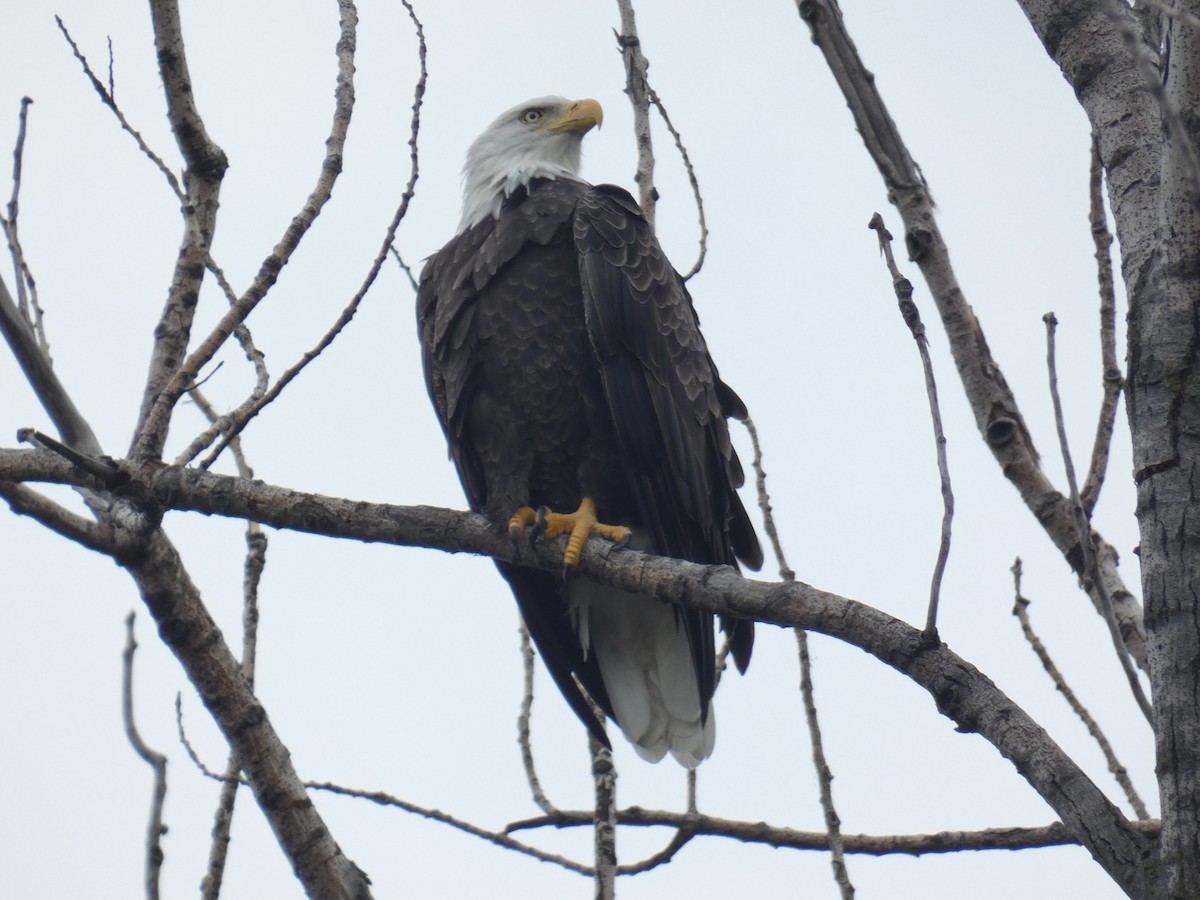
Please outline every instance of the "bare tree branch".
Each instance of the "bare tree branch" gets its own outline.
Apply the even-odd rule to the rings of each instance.
[[[1105,477],[1118,404],[1124,380],[1116,355],[1116,311],[1114,281],[1110,250],[1113,238],[1108,229],[1102,193],[1103,169],[1096,138],[1093,134],[1089,180],[1090,209],[1089,218],[1095,249],[1100,300],[1099,310],[1101,357],[1103,373],[1103,396],[1089,468],[1080,495],[1087,515],[1090,520]]]
[[[161,531],[155,529],[145,538],[143,551],[135,556],[116,560],[130,573],[153,616],[165,643],[175,653],[246,773],[261,808],[309,896],[342,900],[360,900],[370,897],[369,880],[341,850],[307,795],[286,749],[203,603],[175,548]]]
[[[795,635],[797,640],[801,672],[800,686],[805,715],[810,735],[812,757],[817,775],[821,802],[831,856],[831,864],[835,880],[843,900],[853,900],[855,890],[850,880],[845,860],[845,845],[841,829],[841,821],[833,802],[832,793],[833,776],[825,756],[811,678],[811,663],[806,632],[796,628]]]
[[[239,409],[248,407],[265,395],[270,381],[264,355],[255,345],[248,327],[242,322],[234,331],[234,337],[242,348],[247,360],[255,367],[256,382],[249,399]],[[217,436],[228,431],[233,424],[233,414],[219,415],[205,411],[210,425],[193,440],[174,460],[175,465],[186,465],[215,440]],[[228,282],[223,271],[210,256],[208,267],[231,305],[237,303],[237,296]],[[239,442],[234,435],[230,441],[234,446],[235,459],[240,456]],[[198,385],[187,392],[194,398],[198,395]],[[237,461],[240,473],[242,463]]]
[[[518,740],[524,769],[534,802],[546,813],[552,813],[557,809],[544,793],[536,772],[532,751],[530,724],[534,694],[534,682],[535,656],[530,636],[524,622],[520,623],[519,630],[524,682],[522,702],[518,719]]]
[[[154,771],[154,787],[152,797],[150,820],[147,828],[146,848],[145,886],[147,900],[159,900],[159,877],[164,857],[160,838],[168,831],[162,820],[163,809],[167,787],[166,778],[167,757],[145,744],[136,727],[133,708],[133,659],[137,645],[134,635],[135,614],[131,611],[126,617],[126,643],[123,655],[122,711],[126,734],[135,751]]]
[[[637,148],[638,163],[635,179],[639,189],[639,205],[646,220],[653,228],[657,193],[654,187],[654,158],[649,119],[649,88],[647,82],[648,63],[642,52],[638,35],[632,0],[617,0],[621,24],[620,31],[615,33],[626,71],[626,91],[633,109],[635,141]]]
[[[847,853],[873,856],[906,855],[916,856],[967,851],[1013,850],[1072,845],[1078,843],[1066,826],[1057,822],[1048,826],[995,828],[978,831],[949,831],[924,834],[892,835],[843,834],[842,839]],[[778,848],[821,851],[829,851],[829,835],[822,831],[804,831],[757,822],[745,822],[700,814],[650,810],[636,807],[617,811],[619,825],[635,827],[672,827],[695,836],[725,837],[747,843],[759,843]],[[565,828],[591,826],[591,811],[560,810],[554,814],[511,823],[506,829],[508,833],[544,827]],[[1158,821],[1149,820],[1129,824],[1147,839],[1153,839],[1158,833]]]
[[[417,31],[420,72],[414,91],[410,129],[410,175],[380,248],[362,284],[352,299],[315,347],[305,353],[301,359],[282,374],[275,384],[261,394],[252,395],[249,400],[229,415],[220,440],[200,464],[200,468],[209,468],[224,449],[264,407],[276,399],[285,387],[332,343],[353,318],[375,281],[389,253],[393,253],[396,232],[408,209],[415,192],[415,187],[419,174],[417,143],[420,127],[420,114],[427,82],[426,49],[423,27],[410,4],[404,2]]]
[[[263,262],[253,282],[197,348],[185,357],[187,333],[211,239],[211,228],[215,223],[215,202],[220,183],[215,162],[209,164],[204,192],[194,200],[203,206],[204,216],[197,212],[189,214],[185,237],[185,250],[190,258],[203,248],[203,255],[187,270],[195,276],[173,284],[168,310],[176,299],[191,301],[192,308],[157,341],[131,457],[148,460],[161,454],[172,409],[182,393],[191,387],[198,373],[265,296],[330,197],[341,168],[345,141],[354,104],[354,56],[356,44],[357,12],[352,0],[339,0],[340,27],[337,45],[338,70],[333,121],[326,143],[326,151],[316,185],[298,213],[290,221],[279,243]],[[174,0],[161,0],[167,22],[156,30],[167,47],[166,60],[175,64],[162,69],[169,100],[178,88],[178,64],[182,57],[182,39]],[[173,128],[191,136],[189,126],[203,128],[197,117],[172,116]],[[189,178],[189,209],[196,191]],[[187,148],[184,153],[191,169],[195,163]]]
[[[589,878],[594,876],[592,867],[583,865],[565,857],[544,852],[514,839],[504,833],[482,828],[438,810],[418,806],[383,792],[370,792],[349,788],[326,782],[309,782],[305,785],[310,789],[365,799],[383,806],[394,807],[442,823],[510,850],[530,856],[540,861],[552,863]],[[587,824],[592,825],[592,813],[588,813]]]
[[[646,87],[650,101],[660,113],[664,123],[674,140],[685,168],[692,190],[697,209],[698,223],[700,230],[698,256],[691,268],[682,277],[685,282],[689,280],[700,271],[706,259],[708,231],[703,201],[697,177],[689,155],[680,135],[671,120],[659,95],[647,82]]]
[[[28,96],[21,99],[18,132],[13,152],[12,190],[7,207],[7,217],[0,215],[0,226],[4,231],[12,258],[16,281],[18,310],[30,325],[46,358],[50,360],[50,351],[44,328],[43,312],[38,299],[36,282],[26,259],[19,235],[19,197],[22,180],[24,151],[27,129],[28,108],[34,102]]]
[[[954,510],[954,499],[948,465],[945,434],[943,429],[935,379],[925,330],[916,305],[912,299],[913,287],[910,281],[899,272],[891,250],[892,237],[879,213],[874,213],[869,226],[876,231],[881,252],[885,257],[902,316],[917,346],[922,364],[935,441],[937,462],[944,509],[941,526],[939,548],[931,580],[930,597],[924,636],[931,642],[937,642],[937,616],[940,598],[940,590],[951,546],[951,533]]]
[[[1019,620],[1023,634],[1054,684],[1073,711],[1081,720],[1103,753],[1109,769],[1125,793],[1126,797],[1139,820],[1149,819],[1149,813],[1129,778],[1126,768],[1121,764],[1101,728],[1071,689],[1033,629],[1028,610],[1031,601],[1021,595],[1022,562],[1018,557],[1011,570],[1014,576],[1015,599],[1013,613]]]
[[[103,103],[112,111],[121,127],[125,131],[133,138],[142,152],[160,171],[174,194],[181,203],[185,201],[184,193],[175,174],[166,164],[159,155],[150,148],[139,131],[132,126],[116,102],[115,95],[115,83],[113,73],[113,55],[111,38],[108,43],[109,59],[108,86],[104,85],[95,74],[86,58],[74,40],[62,19],[56,15],[55,20],[60,30],[93,87]]]
[[[1092,532],[1079,495],[1075,473],[1067,438],[1061,401],[1058,390],[1055,347],[1056,317],[1051,311],[1045,315],[1049,385],[1053,406],[1057,431],[1070,492],[1070,499],[1080,537],[1080,545],[1084,554],[1085,577],[1099,592],[1116,654],[1134,697],[1149,724],[1153,725],[1153,710],[1142,688],[1138,674],[1130,658],[1103,583],[1098,576],[1095,552],[1092,542]]]
[[[186,192],[182,207],[184,231],[168,295],[154,337],[148,373],[130,453],[134,458],[158,459],[166,442],[170,410],[179,394],[164,400],[165,389],[175,378],[186,353],[202,281],[215,232],[221,185],[228,163],[224,152],[208,135],[194,98],[177,0],[151,0],[151,15],[160,76],[166,99],[168,120],[185,162]],[[186,380],[189,387],[195,376],[194,372]]]
[[[680,850],[689,843],[694,836],[694,832],[686,825],[678,829],[665,847],[660,851],[636,863],[618,866],[615,873],[619,876],[634,875],[643,873],[659,866],[669,863]],[[694,777],[695,769],[689,769],[689,775]],[[617,823],[621,824],[619,810],[617,816]]]
[[[243,641],[241,664],[248,685],[253,689],[256,658],[258,619],[258,587],[266,561],[267,537],[261,526],[252,521],[247,523],[246,535],[247,553],[244,565],[243,590]],[[204,900],[217,900],[220,894],[230,838],[230,831],[239,782],[240,767],[236,753],[230,752],[214,818],[208,868],[201,884],[201,893]],[[240,440],[234,439],[230,446],[240,478],[252,478],[253,473],[242,452]],[[189,393],[210,421],[216,421],[220,418],[197,387]],[[177,713],[182,736],[182,719],[177,697]],[[248,330],[244,338],[249,339]]]
[[[2,278],[0,278],[0,328],[27,380],[65,443],[72,447],[88,454],[97,455],[101,452],[99,442],[53,370],[49,357],[43,350],[32,328],[20,313]]]
[[[1054,488],[1039,467],[1038,456],[1015,399],[989,349],[980,324],[958,285],[926,186],[877,90],[874,77],[865,67],[845,28],[839,8],[829,0],[796,0],[800,16],[807,23],[851,109],[856,126],[904,221],[906,248],[925,278],[943,323],[958,372],[982,436],[1006,476],[1077,574],[1086,574],[1080,541],[1066,497]],[[1123,638],[1139,666],[1146,667],[1145,635],[1141,607],[1116,570],[1116,553],[1100,538],[1096,544],[1101,577],[1117,614]],[[1103,605],[1097,592],[1089,594],[1097,611],[1103,616]],[[1123,114],[1110,111],[1113,121]]]
[[[833,800],[832,787],[833,775],[825,755],[814,694],[807,631],[797,627],[794,631],[798,648],[801,693],[806,722],[810,734],[811,754],[818,781],[819,795],[831,857],[830,862],[834,877],[843,898],[853,898],[854,892],[845,861],[845,851],[841,830],[841,821]],[[758,503],[764,518],[764,525],[774,552],[782,579],[785,583],[794,582],[795,576],[785,557],[770,501],[757,429],[748,415],[744,423],[751,437]],[[689,812],[696,812],[694,803],[689,803]]]
[[[1116,882],[1131,894],[1143,890],[1150,844],[1035,721],[969,663],[942,645],[930,647],[918,630],[878,610],[801,583],[767,583],[748,580],[729,567],[707,566],[585,544],[579,574],[627,591],[721,615],[819,631],[862,648],[928,690],[938,706],[964,732],[977,732],[996,747],[1056,812]],[[482,516],[427,507],[402,507],[331,498],[191,469],[144,464],[129,473],[136,489],[168,508],[253,519],[272,526],[334,536],[485,554],[507,562],[552,571],[561,569],[561,540],[532,547],[495,533]],[[157,534],[139,559],[120,562],[131,569],[156,617],[160,630],[189,671],[215,718],[241,753],[268,817],[278,816],[289,837],[305,838],[293,830],[313,823],[292,821],[295,806],[275,807],[292,793],[294,773],[283,750],[170,545]],[[85,481],[90,478],[45,451],[0,450],[0,479]],[[249,718],[261,722],[261,729],[235,728]],[[202,671],[195,666],[200,657],[208,663]]]
[[[592,772],[594,784],[595,806],[593,815],[594,853],[595,862],[593,875],[595,900],[614,900],[617,869],[616,836],[616,782],[617,776],[611,750],[599,743],[595,738],[589,737],[589,748],[592,760]],[[598,711],[596,705],[588,698],[594,711]]]
[[[105,555],[113,555],[129,551],[134,545],[130,542],[122,541],[120,534],[105,526],[71,512],[53,501],[24,485],[0,480],[0,494],[15,514],[28,516],[56,533],[85,547]]]
[[[764,527],[776,558],[781,579],[786,582],[795,580],[795,573],[787,563],[773,514],[773,510],[766,487],[766,475],[762,460],[762,453],[756,426],[751,417],[747,416],[743,423],[751,439],[753,454],[753,467],[756,477],[756,493],[760,510],[763,515]]]

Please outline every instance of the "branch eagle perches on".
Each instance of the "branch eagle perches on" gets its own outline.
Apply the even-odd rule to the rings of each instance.
[[[728,567],[699,565],[625,550],[614,552],[590,541],[580,560],[580,572],[593,580],[708,612],[820,632],[857,646],[907,676],[929,692],[942,713],[955,721],[960,731],[979,733],[1008,759],[1116,881],[1133,896],[1139,895],[1142,864],[1152,851],[1152,841],[1122,814],[1037,723],[973,666],[943,645],[925,647],[920,630],[871,607],[800,582],[773,584],[745,579]],[[121,461],[116,465],[141,495],[154,498],[162,508],[249,519],[274,527],[356,540],[480,554],[528,567],[559,571],[563,551],[557,544],[527,545],[496,534],[483,516],[445,509],[370,503],[304,493],[256,481],[157,464],[136,467]],[[102,489],[93,477],[47,450],[0,450],[0,481],[50,481]],[[101,541],[91,548],[109,553]]]

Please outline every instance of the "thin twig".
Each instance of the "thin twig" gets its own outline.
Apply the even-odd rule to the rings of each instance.
[[[113,74],[113,60],[111,38],[109,42],[109,81],[107,89],[97,76],[69,32],[61,18],[56,16],[55,21],[77,60],[82,66],[85,74],[102,101],[116,117],[122,129],[132,137],[141,151],[158,169],[163,175],[172,191],[180,202],[184,202],[184,193],[178,178],[158,154],[151,149],[137,129],[133,128],[115,101],[115,84]]]
[[[524,677],[523,695],[518,720],[518,741],[525,773],[534,802],[545,812],[552,813],[557,809],[544,793],[537,775],[532,751],[530,726],[534,692],[535,655],[529,633],[523,621],[519,626],[520,646]]]
[[[323,791],[340,795],[365,799],[377,804],[396,808],[450,826],[466,833],[483,839],[503,848],[527,855],[542,862],[548,862],[589,878],[593,875],[592,868],[562,856],[545,852],[516,840],[504,833],[482,828],[436,809],[418,806],[383,792],[371,792],[345,787],[327,782],[305,782],[307,789]]]
[[[813,688],[811,657],[809,652],[807,631],[795,627],[794,632],[797,641],[800,672],[800,689],[806,722],[810,736],[812,758],[818,781],[820,801],[831,855],[830,862],[835,881],[843,898],[852,898],[855,892],[845,860],[845,850],[841,829],[841,821],[835,807],[832,790],[833,775],[825,755]],[[764,519],[764,526],[776,558],[782,581],[793,582],[796,576],[785,558],[766,484],[766,477],[757,429],[748,415],[743,422],[751,438],[758,503]]]
[[[1069,503],[1041,469],[1032,438],[1000,364],[990,351],[984,330],[955,275],[945,237],[941,232],[929,190],[880,94],[877,84],[851,39],[839,6],[831,0],[796,0],[800,16],[809,25],[813,41],[821,51],[853,115],[858,132],[884,180],[891,201],[903,219],[905,247],[925,279],[940,316],[959,375],[980,433],[1002,472],[1067,561],[1082,577],[1081,559],[1072,551],[1078,541]],[[1097,535],[1101,573],[1118,616],[1127,645],[1140,667],[1149,667],[1141,605],[1124,583],[1111,547]],[[1104,615],[1097,592],[1088,593],[1098,614]]]
[[[633,111],[635,140],[638,153],[638,160],[635,180],[639,189],[639,203],[643,214],[650,226],[654,225],[657,196],[653,176],[655,163],[649,121],[649,90],[647,82],[648,63],[641,50],[632,0],[617,0],[620,16],[621,28],[615,35],[626,71],[626,85],[625,92],[629,97]]]
[[[420,114],[427,82],[426,45],[422,24],[408,0],[401,0],[415,26],[418,38],[419,77],[415,86],[408,145],[410,149],[410,175],[395,213],[386,231],[381,247],[360,287],[352,299],[318,343],[280,376],[277,382],[259,396],[253,396],[229,415],[229,422],[218,442],[200,464],[200,468],[208,469],[229,444],[263,408],[272,402],[288,384],[329,346],[353,318],[366,295],[373,285],[394,243],[396,231],[406,214],[414,193],[419,174],[418,139],[420,128]]]
[[[138,732],[134,718],[133,703],[133,658],[137,645],[134,635],[135,614],[131,611],[126,617],[126,642],[123,654],[122,707],[124,725],[127,737],[138,756],[154,769],[154,780],[150,817],[146,837],[145,887],[147,900],[159,900],[159,876],[164,858],[161,839],[168,829],[163,823],[162,815],[167,787],[166,780],[167,756],[150,748],[143,740]]]
[[[695,833],[686,826],[682,826],[676,831],[671,840],[662,850],[636,863],[625,865],[621,865],[616,868],[616,875],[623,876],[640,874],[670,862],[679,851],[690,842]],[[694,768],[688,772],[695,773]]]
[[[171,413],[179,397],[192,386],[198,374],[267,294],[332,195],[333,188],[341,171],[347,133],[354,106],[354,68],[358,16],[353,0],[339,0],[339,37],[335,48],[338,61],[334,113],[324,158],[314,187],[297,214],[291,218],[279,242],[263,262],[250,286],[193,351],[182,357],[187,345],[179,341],[190,328],[191,315],[172,326],[172,346],[164,348],[163,331],[156,332],[155,354],[130,455],[139,459],[156,456],[164,445]],[[206,210],[214,214],[222,169],[213,161],[205,200]],[[189,271],[203,270],[208,260],[208,241],[194,241],[194,249],[204,254]],[[178,67],[169,72],[164,69],[163,81],[168,87],[169,104],[179,77]],[[173,297],[198,287],[198,278],[191,283],[171,286]],[[187,157],[189,151],[178,124],[174,128]],[[191,106],[192,120],[203,136],[203,124]],[[211,231],[215,220],[201,223]],[[195,184],[189,185],[189,199],[195,191]],[[215,154],[221,151],[214,145],[210,145]],[[195,169],[189,156],[189,170]]]
[[[27,129],[28,108],[34,102],[28,97],[22,97],[20,109],[18,133],[13,152],[12,192],[7,207],[7,217],[0,215],[0,226],[4,231],[13,261],[16,284],[18,310],[32,328],[41,349],[47,360],[51,361],[49,346],[44,329],[43,312],[38,300],[36,283],[26,259],[19,237],[19,196],[22,183],[23,160]]]
[[[115,76],[114,72],[115,66],[115,59],[112,39],[110,35],[107,39],[108,61],[108,92],[115,104]]]
[[[769,496],[767,491],[765,470],[762,463],[762,452],[757,430],[751,417],[747,416],[743,423],[751,439],[753,454],[753,469],[756,475],[756,490],[759,507],[763,515],[765,529],[775,554],[781,579],[786,582],[795,581],[795,573],[787,564],[774,518]]]
[[[1058,390],[1055,351],[1055,335],[1057,320],[1052,311],[1042,317],[1046,325],[1047,345],[1047,363],[1050,389],[1059,441],[1070,492],[1070,501],[1078,531],[1079,546],[1083,555],[1085,576],[1099,591],[1106,621],[1118,659],[1126,676],[1135,700],[1149,723],[1153,726],[1153,712],[1128,653],[1113,611],[1107,591],[1098,575],[1091,529],[1080,498],[1068,443],[1060,396]]]
[[[821,804],[825,821],[831,855],[830,863],[843,900],[852,900],[855,890],[850,880],[845,860],[845,845],[841,831],[841,822],[833,803],[832,790],[832,773],[826,761],[817,714],[811,677],[811,663],[806,632],[801,629],[795,629],[801,668],[800,686],[805,715],[810,735],[812,758],[817,772]]]
[[[647,83],[646,87],[650,101],[659,112],[669,132],[673,138],[685,167],[696,205],[700,230],[698,256],[691,268],[682,277],[685,283],[701,270],[707,254],[707,241],[709,233],[707,226],[703,200],[698,181],[691,159],[679,133],[674,126],[657,92]]]
[[[265,396],[270,380],[264,355],[256,346],[248,327],[243,322],[234,330],[234,336],[242,348],[246,358],[254,366],[256,378],[255,386],[243,407]],[[233,421],[232,413],[219,416],[207,415],[210,425],[195,438],[174,460],[175,465],[186,465],[215,440],[217,436],[229,430]],[[207,269],[213,274],[231,306],[237,302],[237,296],[221,268],[210,255]],[[189,394],[194,397],[196,389],[214,375],[215,371],[189,390]],[[233,439],[235,458],[239,453],[240,442]]]
[[[1114,278],[1110,250],[1113,240],[1107,224],[1102,188],[1103,172],[1097,136],[1093,133],[1089,182],[1090,208],[1089,217],[1098,277],[1101,360],[1103,372],[1103,394],[1089,468],[1080,493],[1085,512],[1090,520],[1105,477],[1119,398],[1124,381],[1116,353],[1116,327]]]
[[[242,668],[248,683],[253,688],[256,657],[257,629],[259,615],[257,599],[259,583],[266,559],[267,537],[262,528],[253,522],[248,522],[246,534],[247,552],[244,569],[243,637]],[[201,884],[202,900],[215,900],[219,897],[230,838],[230,832],[237,792],[241,782],[239,778],[240,767],[236,753],[231,753],[227,763],[217,809],[215,813],[208,867]]]
[[[917,346],[922,364],[935,441],[941,493],[943,501],[943,512],[938,553],[931,581],[929,606],[923,637],[927,643],[938,643],[937,618],[941,585],[949,556],[954,508],[954,499],[948,466],[945,436],[942,423],[935,379],[925,329],[916,306],[912,299],[913,284],[899,272],[891,248],[892,237],[879,213],[874,213],[868,227],[876,231],[881,253],[885,257],[902,316]]]
[[[251,362],[255,369],[256,381],[254,396],[261,396],[266,390],[269,380],[264,354],[257,349],[248,327],[243,323],[234,330],[234,336],[245,353],[247,360]],[[222,269],[210,255],[207,264],[208,271],[212,274],[230,306],[237,302],[237,295]]]
[[[1080,843],[1060,822],[1048,825],[991,828],[978,831],[948,831],[917,834],[892,834],[886,835],[844,834],[843,839],[847,853],[875,856],[902,855],[916,856],[969,851],[1011,850],[1073,845]],[[822,831],[803,831],[759,822],[739,821],[700,814],[653,810],[633,807],[617,811],[618,823],[628,827],[671,827],[692,832],[694,837],[719,837],[777,848],[819,851],[829,850],[829,835]],[[507,834],[550,826],[559,829],[588,827],[593,823],[590,810],[563,810],[552,816],[543,816],[510,823],[505,830]],[[1156,837],[1161,827],[1157,819],[1131,823],[1138,832],[1148,837]]]
[[[1013,613],[1019,620],[1023,634],[1045,669],[1055,686],[1084,725],[1103,753],[1110,771],[1122,789],[1139,820],[1149,820],[1149,813],[1128,776],[1127,769],[1121,764],[1101,728],[1068,685],[1032,627],[1028,609],[1031,602],[1021,594],[1022,563],[1018,556],[1012,568],[1015,596]]]
[[[406,276],[411,286],[414,291],[418,290],[419,286],[417,278],[415,277],[412,269],[394,245],[389,249],[397,263]]]
[[[241,665],[248,684],[253,690],[258,622],[258,587],[265,564],[267,536],[259,524],[248,520],[246,532],[247,553],[244,566],[243,589],[243,644]],[[230,838],[230,833],[239,782],[240,767],[236,753],[230,752],[215,813],[207,871],[201,883],[202,900],[217,900],[220,894]],[[253,473],[243,454],[240,441],[235,440],[231,446],[239,477],[252,479]],[[210,421],[215,422],[221,418],[197,387],[190,392],[193,401]],[[182,713],[177,704],[180,730],[182,734]]]
[[[217,781],[224,782],[228,776],[220,774],[208,767],[200,757],[187,736],[183,718],[181,693],[176,692],[175,705],[177,736],[191,762],[203,775]]]

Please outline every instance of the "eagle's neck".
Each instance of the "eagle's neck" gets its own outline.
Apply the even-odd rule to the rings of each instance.
[[[505,141],[486,133],[469,148],[463,172],[464,194],[462,213],[458,229],[460,233],[489,217],[497,217],[506,198],[535,179],[583,181],[578,176],[581,160],[580,135],[543,136],[534,147],[527,142]]]

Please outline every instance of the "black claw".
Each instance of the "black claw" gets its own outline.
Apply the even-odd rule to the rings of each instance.
[[[621,540],[614,543],[613,545],[613,549],[619,550],[627,548],[630,544],[632,535],[627,533]]]
[[[547,507],[543,505],[538,508],[534,524],[530,530],[530,545],[535,544],[541,540],[547,526],[547,515],[549,511]]]

